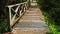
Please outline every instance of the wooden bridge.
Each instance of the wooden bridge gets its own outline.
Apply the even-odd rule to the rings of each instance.
[[[12,32],[13,34],[45,34],[47,30],[48,29],[47,26],[45,23],[40,9],[37,7],[37,3],[35,1],[34,2],[30,2],[30,0],[27,0],[26,2],[20,3],[14,5],[9,5],[7,6],[9,8],[10,26],[12,28]],[[13,28],[12,27],[13,27]]]

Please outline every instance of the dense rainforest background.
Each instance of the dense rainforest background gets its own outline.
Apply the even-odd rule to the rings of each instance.
[[[7,32],[8,32],[12,31],[10,29],[9,16],[8,8],[4,6],[8,5],[12,5],[13,4],[25,2],[27,0],[0,0],[0,34]]]
[[[36,0],[40,9],[41,10],[44,17],[45,21],[49,28],[50,32],[50,34],[60,34],[60,0]]]

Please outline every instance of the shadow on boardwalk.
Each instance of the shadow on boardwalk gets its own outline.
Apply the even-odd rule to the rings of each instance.
[[[33,5],[29,8],[30,9],[26,11],[26,12],[21,18],[18,22],[13,28],[12,32],[14,33],[12,34],[45,34],[48,28],[47,27],[47,26],[43,20],[43,18],[41,12],[37,6],[37,4],[35,3],[30,4]]]

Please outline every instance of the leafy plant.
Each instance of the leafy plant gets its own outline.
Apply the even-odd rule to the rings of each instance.
[[[48,26],[50,30],[53,34],[60,34],[60,26],[59,28],[60,24],[60,0],[36,0],[40,9],[42,10],[42,13],[44,17],[45,21]]]
[[[4,6],[11,4],[9,3],[13,4],[10,2],[8,1],[10,0],[0,0],[0,5],[1,3],[0,8],[0,34],[2,34],[2,33],[11,31],[10,28],[9,16],[9,14],[8,9]],[[15,0],[14,3],[18,3],[23,2],[20,0]],[[17,1],[18,1],[19,2],[17,2]]]

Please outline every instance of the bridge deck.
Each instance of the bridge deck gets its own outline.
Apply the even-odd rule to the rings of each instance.
[[[12,32],[14,33],[12,34],[45,34],[45,33],[47,29],[47,27],[43,20],[43,18],[41,12],[37,6],[37,4],[35,3],[30,4],[33,5],[29,8],[30,9],[26,11],[26,12],[21,18],[18,22],[13,28]]]

